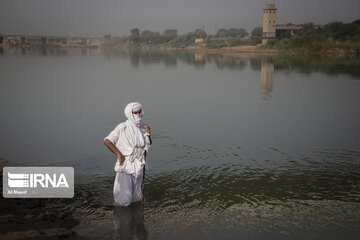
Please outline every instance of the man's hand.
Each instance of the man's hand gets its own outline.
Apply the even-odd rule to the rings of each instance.
[[[120,153],[121,154],[117,154],[118,159],[120,167],[121,166],[122,166],[125,160],[125,157]]]
[[[109,139],[105,139],[104,143],[110,151],[114,153],[117,157],[120,165],[124,165],[123,164],[125,160],[125,158],[118,149]]]
[[[150,126],[147,124],[144,126],[145,132],[150,134],[151,132]]]

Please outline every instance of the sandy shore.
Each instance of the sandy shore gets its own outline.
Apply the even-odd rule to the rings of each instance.
[[[78,220],[74,218],[71,212],[62,212],[60,208],[58,211],[50,211],[45,209],[46,199],[23,199],[3,198],[1,195],[0,208],[0,240],[31,239],[85,239],[72,230],[73,227],[79,224]],[[7,161],[0,158],[1,178],[1,193],[2,191],[3,167],[7,167]]]

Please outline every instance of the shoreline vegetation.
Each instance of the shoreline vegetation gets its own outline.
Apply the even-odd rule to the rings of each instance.
[[[245,30],[241,28],[219,29],[215,35],[209,35],[202,29],[197,29],[193,32],[189,32],[178,36],[176,29],[167,29],[162,33],[145,30],[141,32],[138,28],[130,29],[130,36],[120,37],[112,37],[110,34],[104,35],[104,40],[103,47],[119,48],[138,49],[142,50],[155,49],[167,50],[182,49],[191,51],[221,53],[247,53],[270,54],[293,55],[319,55],[332,57],[333,56],[345,56],[360,57],[360,19],[350,23],[332,22],[318,28],[312,23],[305,23],[300,30],[286,31],[278,31],[276,39],[269,39],[266,44],[262,44],[262,27],[257,27],[252,30],[251,35]]]
[[[63,44],[58,42],[42,44],[15,44],[10,46],[26,48],[29,47],[48,48],[52,47],[65,48],[96,48],[100,47],[105,48],[139,50],[176,50],[180,49],[188,51],[227,54],[239,54],[248,53],[266,55],[292,55],[296,56],[309,55],[319,55],[329,57],[345,56],[356,57],[360,57],[360,20],[356,20],[351,23],[333,22],[327,24],[321,27],[317,27],[312,23],[307,23],[300,25],[302,29],[289,31],[276,31],[277,39],[268,39],[267,44],[262,44],[262,27],[255,27],[250,34],[242,28],[219,29],[215,35],[208,35],[204,29],[197,29],[193,32],[189,32],[178,36],[178,29],[167,29],[162,32],[155,32],[147,30],[140,31],[138,28],[131,29],[129,36],[118,37],[107,34],[103,36],[101,43],[87,44]],[[1,46],[7,46],[7,44]]]
[[[66,212],[61,212],[61,210],[49,210],[45,208],[47,199],[29,198],[25,199],[19,198],[1,198],[0,205],[0,239],[55,239],[69,239],[84,240],[85,238],[77,234],[72,228],[80,223],[78,220],[74,218],[72,213],[68,211]],[[1,191],[2,193],[3,168],[7,166],[8,162],[0,158],[0,165],[1,171],[0,175],[1,181]]]

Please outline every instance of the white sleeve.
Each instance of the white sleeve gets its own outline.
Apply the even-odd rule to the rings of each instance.
[[[119,137],[120,123],[108,136],[104,138],[104,142],[107,138],[108,139],[115,145],[116,145],[116,143],[118,140]]]
[[[147,150],[148,151],[151,146],[150,138],[150,134],[149,133],[145,133],[144,135],[145,141],[145,150]]]

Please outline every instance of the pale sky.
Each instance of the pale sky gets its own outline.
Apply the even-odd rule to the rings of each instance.
[[[360,18],[360,0],[275,0],[271,1],[257,0],[0,0],[0,33],[23,33],[46,34],[81,34],[101,36],[108,33],[115,35],[130,35],[130,29],[137,27],[141,30],[161,31],[167,29],[178,29],[181,34],[203,27],[210,35],[220,28],[244,28],[250,32],[255,27],[262,25],[262,11],[267,3],[275,3],[277,8],[277,24],[314,22],[316,24],[324,24],[333,21],[351,22]]]

